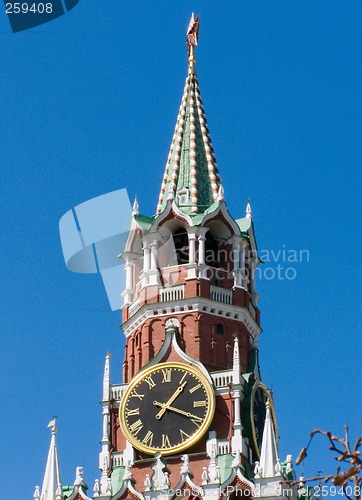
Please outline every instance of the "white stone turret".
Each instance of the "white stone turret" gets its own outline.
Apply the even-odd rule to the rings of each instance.
[[[62,491],[62,484],[59,463],[57,447],[56,442],[56,417],[47,425],[52,427],[51,434],[51,440],[42,487],[41,494],[40,496],[41,500],[56,500],[59,495],[59,490]],[[37,493],[38,495],[38,487],[34,495],[34,499],[38,498]]]
[[[109,431],[110,419],[110,407],[111,389],[110,366],[110,353],[108,353],[105,359],[105,363],[103,381],[103,394],[101,403],[102,407],[103,426],[102,431],[102,438],[101,443],[102,449],[99,456],[99,467],[102,473],[100,483],[100,494],[108,494],[108,472],[111,466],[110,439]]]
[[[239,346],[239,342],[237,336],[234,337],[233,358],[233,370],[232,385],[233,389],[234,409],[233,435],[232,438],[232,453],[235,455],[243,451],[242,436],[241,413],[241,399],[242,387],[240,355]]]

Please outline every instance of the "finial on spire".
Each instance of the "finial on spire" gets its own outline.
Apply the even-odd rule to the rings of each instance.
[[[47,427],[52,427],[52,434],[55,433],[56,433],[56,422],[57,416],[55,416],[52,418],[54,419],[49,422]]]
[[[248,199],[248,202],[246,208],[246,218],[250,218],[251,220],[252,216],[252,211],[250,201],[250,199]]]
[[[188,48],[189,74],[194,72],[194,65],[196,61],[194,53],[194,47],[198,45],[198,38],[200,19],[199,15],[195,20],[194,13],[192,13],[186,36],[186,40]]]

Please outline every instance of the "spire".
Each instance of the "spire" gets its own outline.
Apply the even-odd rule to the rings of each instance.
[[[271,414],[271,410],[269,398],[266,403],[266,415],[263,434],[261,450],[260,463],[260,468],[261,476],[265,478],[268,477],[273,477],[277,476],[275,468],[278,462],[278,454],[275,436],[275,432],[272,418]]]
[[[57,447],[56,442],[56,417],[55,416],[53,420],[49,422],[48,427],[52,427],[51,434],[51,439],[43,483],[40,498],[42,500],[56,500],[59,495],[59,487],[61,490],[62,486],[61,477],[59,463]]]
[[[103,395],[101,403],[102,407],[103,430],[101,443],[102,449],[99,456],[99,467],[102,472],[99,489],[101,495],[106,495],[108,488],[108,475],[111,461],[110,444],[110,411],[111,389],[110,359],[112,353],[108,352],[105,359],[103,382]]]
[[[202,213],[218,199],[221,182],[203,107],[195,67],[195,48],[198,44],[198,37],[200,17],[195,18],[193,13],[187,32],[188,59],[189,67],[180,108],[162,183],[157,210],[157,214],[161,213],[170,197],[170,193],[174,196],[176,204],[186,211],[192,213]]]

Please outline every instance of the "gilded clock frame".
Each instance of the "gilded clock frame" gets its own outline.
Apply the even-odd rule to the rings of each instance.
[[[260,381],[255,382],[253,386],[250,398],[250,419],[252,435],[254,447],[256,453],[258,458],[260,459],[260,452],[257,440],[255,431],[254,418],[254,405],[255,395],[256,391],[260,388],[267,394],[269,400],[271,412],[272,419],[274,427],[276,443],[278,444],[278,431],[275,410],[273,402],[272,396],[268,388]]]
[[[213,386],[205,375],[198,369],[191,365],[179,362],[167,362],[154,365],[141,371],[134,377],[125,391],[122,397],[119,409],[119,420],[122,431],[127,440],[131,443],[133,447],[140,451],[151,455],[157,452],[167,455],[178,453],[194,445],[205,433],[209,427],[214,417],[216,400]],[[208,401],[207,415],[200,426],[191,437],[178,445],[165,448],[152,447],[145,445],[140,442],[129,432],[125,417],[125,407],[128,399],[133,390],[142,380],[156,371],[162,369],[169,369],[180,369],[188,372],[199,379],[199,381],[205,388]]]

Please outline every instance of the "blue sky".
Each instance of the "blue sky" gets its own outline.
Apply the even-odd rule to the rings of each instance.
[[[0,55],[2,63],[1,107],[1,258],[2,276],[1,396],[0,429],[2,490],[17,500],[31,499],[35,485],[42,482],[50,437],[46,425],[53,415],[58,415],[58,442],[64,485],[73,483],[77,464],[83,466],[90,488],[97,476],[102,423],[100,405],[104,356],[112,351],[112,382],[120,382],[123,344],[119,313],[110,310],[100,277],[70,273],[65,267],[59,239],[58,222],[64,213],[85,200],[124,187],[132,197],[137,194],[141,212],[153,215],[186,75],[185,32],[191,12],[201,13],[200,45],[197,50],[197,70],[209,127],[223,181],[228,209],[235,218],[243,216],[248,197],[251,201],[259,249],[277,254],[278,250],[308,250],[309,262],[265,262],[259,285],[263,332],[260,343],[262,379],[274,392],[280,438],[281,459],[289,452],[296,457],[312,429],[320,427],[341,435],[346,422],[355,438],[360,432],[361,405],[360,262],[361,107],[362,5],[360,1],[295,0],[163,1],[82,0],[70,13],[41,27],[13,35],[2,9],[0,19]],[[317,436],[312,444],[303,474],[328,473],[336,468],[326,442]],[[278,266],[295,268],[296,279],[268,279]]]

